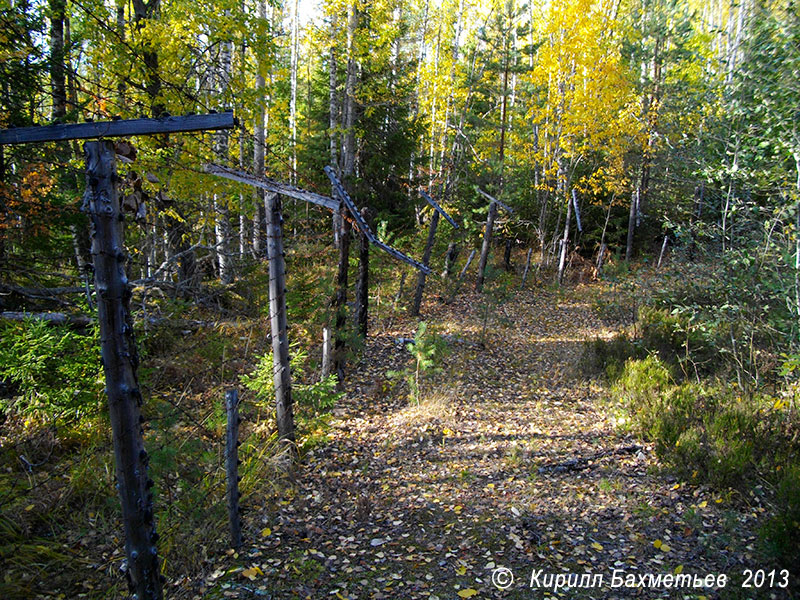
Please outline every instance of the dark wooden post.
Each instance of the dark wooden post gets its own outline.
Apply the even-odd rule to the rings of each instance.
[[[453,265],[457,257],[459,251],[457,243],[455,241],[451,241],[448,246],[445,257],[444,269],[442,273],[442,277],[450,277],[452,270]]]
[[[339,254],[337,281],[337,288],[333,303],[335,314],[335,336],[333,356],[333,367],[339,383],[343,385],[345,374],[346,352],[347,295],[348,279],[350,235],[350,224],[346,213],[347,212],[343,201],[340,209]]]
[[[522,278],[521,289],[524,288],[529,271],[531,259],[532,251],[532,247],[527,251],[526,264],[524,270],[523,276]]]
[[[430,258],[434,244],[436,232],[438,225],[440,214],[437,210],[434,210],[430,223],[428,236],[422,259],[423,264],[429,265]],[[425,271],[419,271],[418,276],[418,280],[411,312],[411,316],[418,316],[420,312],[421,303],[425,285],[426,277]]]
[[[511,263],[512,239],[505,239],[504,258],[504,268],[507,272],[512,270]]]
[[[267,241],[270,281],[269,286],[270,296],[269,300],[274,377],[274,384],[276,404],[276,417],[279,439],[293,443],[295,439],[293,413],[289,351],[288,346],[285,271],[285,264],[282,240],[282,219],[280,196],[276,193],[269,193],[265,199],[265,209],[267,216]]]
[[[225,392],[225,405],[227,421],[225,455],[227,484],[227,492],[229,523],[232,548],[238,548],[242,545],[239,502],[238,449],[238,436],[240,419],[238,410],[239,402],[238,392],[235,388]]]
[[[138,600],[159,600],[163,597],[156,543],[157,537],[154,521],[152,482],[147,476],[148,456],[144,448],[141,410],[142,398],[137,377],[138,358],[129,309],[131,293],[125,273],[126,254],[124,250],[122,219],[118,197],[114,145],[109,140],[85,143],[86,179],[87,187],[84,197],[84,209],[88,210],[91,223],[92,247],[100,329],[101,350],[112,431],[119,494],[121,502],[130,589]]]
[[[359,242],[359,266],[357,276],[355,294],[355,301],[354,322],[356,329],[361,337],[366,339],[368,331],[369,287],[369,239],[365,232],[359,232],[358,238]],[[370,216],[368,211],[365,207],[361,212],[362,217],[366,223]]]
[[[491,202],[489,207],[479,262],[478,274],[476,284],[476,292],[481,292],[483,287],[491,244],[493,226],[497,211],[497,203]]]

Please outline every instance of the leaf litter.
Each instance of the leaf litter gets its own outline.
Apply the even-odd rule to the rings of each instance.
[[[594,313],[587,298],[608,293],[601,283],[557,293],[550,291],[521,292],[503,307],[508,326],[494,327],[484,336],[478,296],[463,295],[450,305],[425,305],[430,322],[447,324],[442,332],[453,339],[442,373],[426,383],[420,404],[410,403],[401,387],[387,379],[386,372],[403,368],[410,357],[395,338],[412,338],[416,325],[411,319],[395,319],[393,327],[369,338],[359,363],[350,369],[346,396],[336,410],[327,444],[308,452],[281,500],[260,510],[245,546],[221,568],[194,587],[187,597],[391,599],[524,598],[676,598],[674,589],[608,589],[613,569],[629,574],[662,573],[726,574],[737,587],[744,568],[758,568],[755,529],[764,507],[680,481],[659,470],[651,447],[617,430],[603,402],[603,382],[583,376],[579,367],[585,341],[613,335],[616,328]],[[602,573],[607,587],[600,589],[530,590],[533,568],[548,573]],[[509,568],[516,579],[507,590],[499,590],[491,581],[497,567]],[[788,598],[776,589],[763,597]],[[718,592],[701,590],[710,599]]]

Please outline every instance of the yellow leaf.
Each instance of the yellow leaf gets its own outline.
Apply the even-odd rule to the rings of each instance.
[[[662,552],[670,552],[672,548],[665,543],[662,543],[660,548]]]
[[[603,550],[603,546],[600,544],[596,542],[594,542],[590,545],[596,550],[601,551]]]
[[[682,573],[683,569],[683,565],[678,565],[674,570],[674,574],[678,575]]]
[[[462,566],[456,569],[456,573],[459,575],[465,575],[466,573],[466,567],[464,566]]]
[[[26,511],[30,511],[34,509],[34,504],[29,504],[31,505],[26,506],[24,510]]]
[[[653,542],[653,546],[657,549],[661,549],[662,547],[662,541],[659,539],[658,539]]]
[[[466,588],[468,589],[460,590],[457,594],[458,596],[462,598],[469,598],[478,594],[477,590],[470,588]]]
[[[460,505],[456,505],[458,506],[454,506],[453,511],[458,514],[459,513],[461,512],[463,507]]]
[[[267,528],[262,529],[261,534],[262,537],[267,537],[271,535],[271,530],[269,527],[265,527]]]
[[[247,569],[241,572],[241,575],[249,579],[250,581],[254,581],[259,574],[263,576],[263,572],[258,566],[254,566]]]
[[[700,508],[705,508],[707,505],[707,501],[703,500],[698,506]]]

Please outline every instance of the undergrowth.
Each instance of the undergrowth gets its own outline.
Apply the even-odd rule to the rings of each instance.
[[[639,307],[636,320],[626,330],[610,340],[595,340],[587,345],[582,366],[588,373],[602,374],[611,385],[609,397],[619,425],[652,442],[661,463],[686,480],[755,495],[771,509],[761,531],[762,549],[778,563],[789,570],[800,567],[800,555],[794,542],[800,535],[800,415],[798,411],[798,325],[785,298],[788,288],[779,270],[757,268],[744,252],[732,252],[713,263],[679,263],[672,272],[654,274],[638,289]]]

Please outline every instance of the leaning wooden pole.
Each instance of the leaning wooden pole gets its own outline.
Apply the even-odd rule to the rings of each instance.
[[[476,286],[476,292],[482,292],[491,245],[494,221],[497,213],[497,202],[491,202],[489,207],[482,246],[480,256]]]
[[[239,548],[242,544],[239,500],[240,498],[238,468],[239,461],[238,450],[239,443],[238,438],[240,420],[239,415],[239,398],[237,389],[228,389],[225,394],[225,407],[227,418],[225,455],[228,510],[231,542],[233,548]]]
[[[285,264],[282,237],[282,217],[280,197],[277,193],[269,193],[265,200],[265,209],[267,217],[267,242],[269,266],[269,298],[273,364],[273,371],[276,408],[276,417],[279,439],[293,444],[295,440],[287,327]]]
[[[529,271],[531,261],[531,257],[533,248],[532,247],[528,249],[524,271],[521,284],[521,289],[524,289]]]
[[[84,146],[87,188],[84,197],[84,209],[88,211],[91,223],[92,249],[97,297],[102,359],[105,376],[116,466],[117,482],[121,503],[128,566],[127,571],[131,594],[138,600],[159,600],[163,597],[156,543],[158,538],[155,527],[152,489],[153,483],[148,477],[147,470],[149,458],[144,448],[141,411],[142,399],[137,377],[138,358],[129,308],[131,292],[125,272],[126,254],[124,250],[122,218],[116,184],[117,178],[113,143],[108,141],[87,142]]]
[[[430,223],[428,236],[422,259],[423,264],[427,266],[429,265],[431,255],[434,243],[440,215],[438,211],[434,210]],[[421,303],[426,281],[426,275],[425,271],[420,270],[418,274],[418,280],[411,312],[412,317],[420,314]]]

